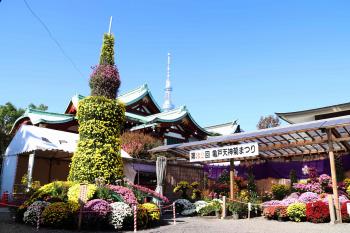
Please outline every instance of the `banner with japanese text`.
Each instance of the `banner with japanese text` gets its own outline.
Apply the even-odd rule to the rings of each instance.
[[[208,148],[196,150],[191,150],[190,153],[190,162],[199,162],[203,161],[220,160],[235,158],[242,158],[247,157],[256,156],[259,154],[258,147],[258,143],[247,143],[245,144],[233,145],[221,147],[213,148]]]

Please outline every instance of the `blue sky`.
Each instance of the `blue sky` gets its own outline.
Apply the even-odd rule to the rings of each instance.
[[[49,105],[49,111],[63,112],[71,97],[77,93],[89,95],[88,79],[91,71],[90,67],[98,62],[103,33],[108,30],[109,16],[113,16],[113,32],[116,38],[116,60],[122,79],[121,93],[137,87],[145,83],[149,85],[155,98],[162,104],[163,100],[166,71],[167,51],[172,53],[172,65],[173,101],[176,106],[186,105],[197,122],[204,126],[232,121],[238,119],[244,130],[254,130],[261,115],[266,115],[276,112],[294,111],[340,103],[349,102],[350,70],[350,1],[297,0],[287,1],[250,0],[239,1],[159,0],[137,1],[105,0],[101,1],[63,0],[59,1],[27,0],[35,12],[40,16],[83,74],[79,74],[57,47],[37,20],[32,16],[22,0],[3,0],[0,4],[0,77],[1,83],[0,104],[10,101],[17,106],[24,107],[31,103]]]

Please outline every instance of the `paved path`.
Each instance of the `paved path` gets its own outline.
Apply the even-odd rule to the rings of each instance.
[[[138,231],[142,233],[156,233],[160,232],[183,233],[219,233],[223,232],[248,233],[325,233],[350,233],[350,223],[334,225],[328,224],[315,224],[304,222],[303,223],[287,222],[270,221],[263,218],[262,217],[249,220],[245,219],[239,220],[231,220],[233,219],[222,220],[210,218],[195,217],[177,218],[177,224],[173,225],[171,220],[165,221],[163,225],[159,227],[147,230]],[[42,228],[38,231],[33,227],[22,224],[17,224],[7,217],[1,216],[0,214],[0,233],[34,233],[38,232],[57,233],[71,233],[73,232],[78,233],[78,231],[58,230]],[[107,231],[103,231],[103,233],[108,233]],[[86,231],[91,233],[93,231]]]

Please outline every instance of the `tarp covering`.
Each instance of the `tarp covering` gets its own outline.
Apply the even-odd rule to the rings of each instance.
[[[51,151],[64,152],[68,154],[73,154],[75,150],[79,138],[78,134],[45,128],[37,127],[35,126],[23,125],[16,133],[6,150],[4,156],[2,173],[1,180],[1,194],[5,191],[11,192],[13,187],[16,173],[17,163],[17,156],[21,154],[37,151]],[[124,174],[127,175],[130,180],[134,179],[136,172],[131,170],[133,166],[129,166],[127,162],[124,161]],[[122,158],[133,158],[123,150],[121,150],[121,154]]]
[[[303,179],[309,177],[303,174],[302,170],[305,166],[310,167],[315,167],[320,174],[324,173],[330,175],[330,164],[328,159],[323,160],[307,161],[296,161],[282,162],[266,161],[265,163],[250,165],[256,180],[257,179],[274,178],[279,179],[284,178],[289,180],[289,174],[291,169],[295,169],[298,179]],[[221,174],[225,170],[229,171],[229,165],[205,165],[204,169],[208,174],[208,178],[216,180]],[[249,170],[248,166],[240,165],[234,168],[239,176],[247,178],[247,175]],[[350,170],[350,155],[343,155],[342,160],[343,168],[345,171]]]

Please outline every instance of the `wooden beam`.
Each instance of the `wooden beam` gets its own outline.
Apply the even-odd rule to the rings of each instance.
[[[335,136],[333,137],[339,138],[343,137],[342,136],[334,127],[332,130],[331,128],[331,133]],[[344,141],[340,142],[340,144],[344,146],[349,153],[350,151],[350,146],[348,142]]]
[[[338,192],[337,185],[336,170],[334,156],[334,152],[333,143],[334,139],[332,137],[332,129],[326,129],[327,133],[328,141],[329,152],[329,156],[331,171],[332,185],[333,193],[335,201],[336,217],[338,222],[340,223],[342,222],[342,218],[341,214],[340,207]]]

